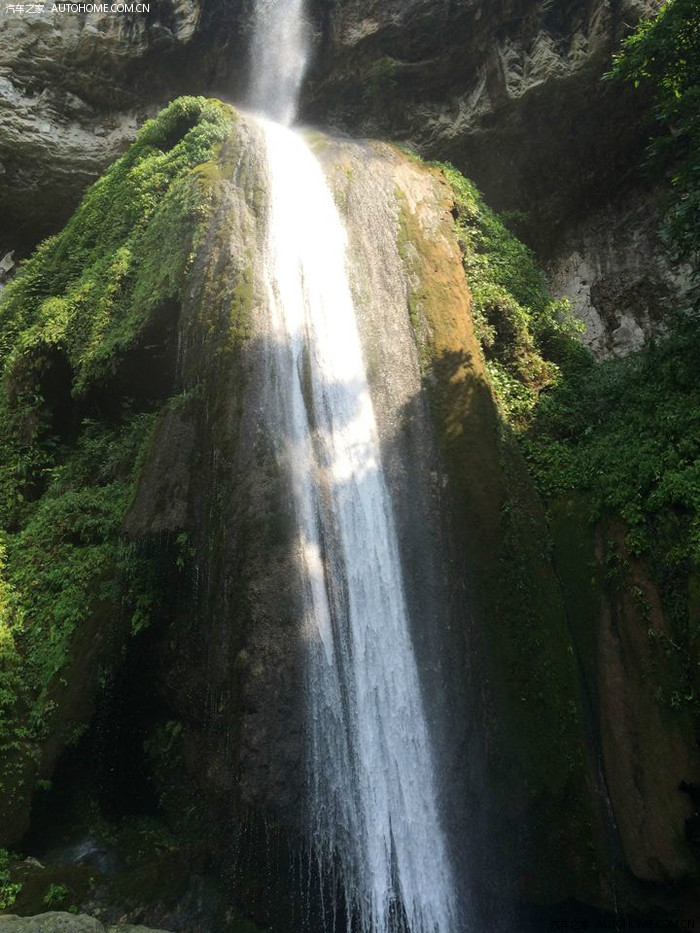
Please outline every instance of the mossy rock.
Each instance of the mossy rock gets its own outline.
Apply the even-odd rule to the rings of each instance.
[[[178,99],[143,127],[131,148],[90,188],[66,228],[40,246],[2,293],[0,308],[0,828],[3,844],[16,843],[27,829],[30,799],[38,781],[48,781],[65,742],[91,718],[94,695],[118,657],[125,638],[148,625],[158,600],[146,562],[123,542],[123,525],[158,413],[175,389],[176,333],[180,302],[216,194],[202,167],[216,159],[237,118],[231,108],[217,101],[191,97]]]
[[[31,917],[0,916],[0,932],[5,933],[167,933],[167,931],[151,929],[143,926],[125,925],[112,925],[106,928],[96,919],[90,916],[73,914],[64,912],[51,912]]]
[[[0,930],[4,933],[104,933],[104,927],[99,921],[92,917],[62,912],[51,912],[32,917],[0,916]]]
[[[113,925],[106,928],[106,933],[167,933],[169,931],[157,930],[143,926],[127,925]]]

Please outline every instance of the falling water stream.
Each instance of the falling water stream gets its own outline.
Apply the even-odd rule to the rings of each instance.
[[[358,925],[362,933],[451,933],[457,929],[452,876],[438,812],[435,771],[411,636],[392,504],[382,467],[377,427],[368,384],[346,261],[346,233],[321,166],[301,133],[291,129],[309,50],[302,0],[259,0],[252,54],[251,103],[259,114],[266,145],[269,205],[265,263],[270,320],[268,408],[284,450],[291,479],[298,530],[298,558],[302,570],[307,693],[309,829],[312,847],[323,875],[337,878],[344,893],[341,923]]]

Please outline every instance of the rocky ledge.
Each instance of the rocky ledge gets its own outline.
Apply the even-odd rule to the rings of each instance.
[[[57,232],[74,210],[85,188],[128,147],[141,123],[184,89],[208,89],[216,85],[235,95],[235,81],[229,72],[244,73],[245,55],[235,46],[243,31],[237,19],[242,3],[218,0],[160,0],[145,14],[82,13],[54,12],[48,3],[39,14],[5,14],[0,22],[0,124],[3,128],[0,150],[0,256],[13,247],[26,255],[42,237]]]

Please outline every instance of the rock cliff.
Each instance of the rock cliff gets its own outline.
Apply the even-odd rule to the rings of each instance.
[[[411,599],[425,610],[442,586],[446,604],[416,636],[425,685],[451,683],[451,719],[434,706],[436,740],[447,748],[443,803],[455,827],[453,848],[488,912],[490,878],[500,877],[499,899],[554,904],[572,897],[604,909],[691,900],[698,867],[698,758],[693,659],[674,632],[698,601],[688,560],[671,583],[675,623],[659,586],[616,522],[591,521],[591,508],[566,489],[545,514],[513,434],[520,416],[552,381],[556,362],[535,352],[522,296],[543,284],[531,267],[518,287],[522,246],[508,239],[502,280],[482,281],[469,223],[481,212],[468,184],[385,142],[348,142],[343,133],[391,138],[469,170],[497,208],[522,214],[513,221],[545,262],[554,292],[570,297],[596,355],[622,354],[639,346],[684,288],[683,273],[668,262],[656,230],[663,190],[647,190],[637,170],[647,136],[623,89],[599,82],[621,33],[654,2],[347,2],[313,5],[317,57],[303,103],[305,119],[333,126],[339,135],[310,134],[351,230],[383,229],[379,260],[358,233],[349,239],[365,309],[361,323],[386,462],[403,527],[404,561],[428,586],[409,585]],[[21,841],[53,775],[89,760],[83,779],[101,807],[118,815],[143,805],[176,822],[200,863],[232,866],[237,900],[249,918],[284,928],[292,897],[261,894],[260,879],[290,872],[282,855],[271,868],[270,846],[298,842],[303,738],[299,716],[300,670],[289,496],[260,413],[265,301],[260,270],[267,193],[256,124],[217,102],[187,100],[167,110],[97,185],[61,235],[42,247],[8,292],[2,414],[8,448],[1,487],[8,555],[0,607],[10,606],[10,638],[3,639],[3,842]],[[0,98],[8,131],[0,142],[0,245],[23,253],[68,218],[86,184],[126,147],[145,116],[182,87],[244,95],[249,4],[206,0],[200,5],[166,2],[148,16],[2,20]],[[664,493],[671,532],[686,514],[677,477]],[[444,548],[447,584],[429,555],[437,540]],[[117,741],[104,751],[103,723],[116,723]],[[557,329],[536,337],[543,344],[565,340]],[[520,365],[525,394],[507,381]],[[531,318],[554,313],[545,296]]]
[[[41,14],[4,12],[0,25],[0,116],[4,128],[0,145],[0,246],[17,247],[24,253],[46,235],[57,232],[75,208],[83,191],[132,141],[141,122],[187,87],[193,92],[204,86],[231,84],[231,90],[243,80],[241,37],[237,3],[202,3],[198,0],[168,0],[151,5],[151,13],[134,14],[52,12],[52,4],[43,4]],[[220,68],[217,55],[224,46],[232,59]],[[239,75],[228,78],[234,61]]]
[[[143,129],[133,149],[94,187],[62,235],[43,246],[6,292],[5,327],[16,339],[5,360],[3,416],[7,421],[3,506],[9,556],[1,596],[10,608],[4,648],[4,840],[17,843],[29,825],[29,801],[66,760],[95,762],[81,775],[106,811],[122,815],[146,804],[177,824],[185,839],[218,865],[240,866],[235,888],[246,913],[260,923],[286,924],[294,898],[260,896],[260,878],[275,876],[284,889],[285,866],[270,867],[266,839],[299,841],[303,809],[300,634],[290,496],[261,408],[265,378],[266,304],[262,273],[266,187],[258,127],[217,102],[185,98]],[[484,912],[493,908],[492,873],[501,876],[498,898],[554,903],[570,897],[610,908],[614,893],[635,904],[639,882],[681,882],[694,868],[691,798],[680,788],[700,785],[691,719],[659,710],[640,670],[677,690],[672,669],[640,633],[641,603],[649,603],[660,640],[669,630],[656,590],[631,557],[611,592],[595,580],[624,543],[604,528],[597,544],[576,521],[554,542],[510,426],[484,314],[530,359],[524,378],[546,378],[552,364],[533,354],[530,337],[514,335],[507,309],[542,286],[526,252],[489,214],[477,239],[464,225],[482,212],[469,185],[384,143],[349,143],[315,133],[311,137],[348,224],[362,336],[407,569],[407,592],[421,622],[414,637],[444,770],[443,802],[454,831],[452,846]],[[513,294],[478,278],[486,258],[473,252],[489,228],[503,251],[492,256]],[[664,748],[664,768],[655,766],[657,749]]]
[[[655,12],[661,0],[572,0],[556,5],[540,0],[466,0],[457,4],[436,0],[389,3],[353,2],[334,4],[317,0],[311,10],[317,50],[302,104],[303,119],[351,133],[407,143],[426,157],[448,160],[475,179],[495,209],[518,213],[517,229],[551,266],[554,291],[571,297],[589,328],[585,340],[599,355],[629,351],[655,323],[638,303],[659,305],[683,287],[682,277],[671,267],[656,236],[658,198],[648,197],[639,169],[647,134],[629,89],[600,82],[620,39],[641,16]],[[129,144],[142,120],[179,93],[213,93],[239,102],[245,99],[251,7],[242,0],[166,0],[148,14],[52,14],[47,6],[42,16],[5,16],[0,24],[0,108],[6,129],[0,142],[0,253],[18,247],[20,256],[67,220],[86,185]],[[620,283],[613,289],[625,309],[610,315],[610,277],[620,272]],[[649,235],[629,232],[638,219]],[[625,206],[628,196],[640,207],[635,211]]]
[[[516,213],[515,226],[550,268],[553,292],[570,298],[587,327],[583,340],[599,356],[630,352],[658,325],[653,316],[684,289],[684,275],[672,267],[657,236],[660,217],[658,192],[651,195],[639,169],[648,131],[640,120],[639,103],[629,89],[600,81],[620,40],[640,17],[654,13],[661,4],[655,0],[547,2],[443,3],[418,1],[410,3],[345,3],[329,8],[319,46],[318,62],[308,88],[307,109],[312,118],[353,133],[403,141],[427,157],[450,161],[475,180],[495,209]]]

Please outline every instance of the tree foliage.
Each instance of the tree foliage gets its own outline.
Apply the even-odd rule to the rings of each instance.
[[[650,90],[653,96],[656,131],[649,150],[649,165],[655,173],[664,172],[670,176],[673,192],[668,214],[667,229],[670,242],[680,259],[689,262],[696,268],[700,257],[700,4],[695,0],[668,0],[656,18],[644,20],[623,43],[620,51],[615,57],[610,77],[631,81],[637,87]]]

